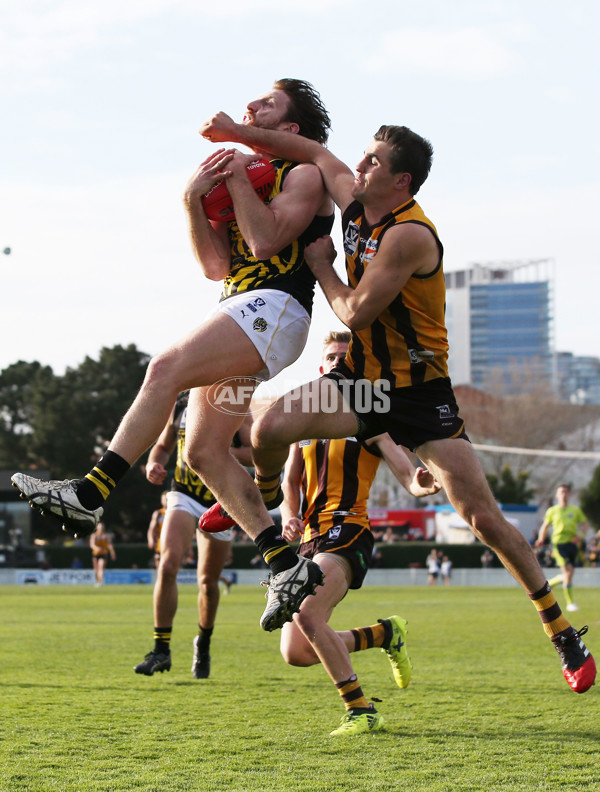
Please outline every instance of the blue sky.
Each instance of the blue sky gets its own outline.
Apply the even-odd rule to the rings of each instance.
[[[220,108],[240,120],[246,103],[268,89],[276,77],[307,78],[320,91],[334,121],[329,147],[352,167],[380,123],[404,123],[430,139],[435,149],[434,167],[418,199],[436,225],[446,249],[445,268],[460,269],[474,262],[555,259],[555,336],[557,349],[600,356],[598,334],[593,331],[598,302],[600,243],[595,223],[600,194],[598,7],[596,2],[542,0],[487,2],[308,0],[205,3],[200,0],[18,0],[0,0],[0,66],[2,177],[0,184],[0,249],[11,246],[11,256],[3,255],[0,368],[20,359],[42,361],[58,372],[109,345],[135,343],[144,351],[155,354],[199,323],[218,297],[218,286],[204,280],[190,253],[181,196],[187,178],[213,148],[196,134],[200,123]],[[318,298],[309,343],[302,359],[273,383],[277,389],[315,375],[323,334],[339,324],[322,298]]]

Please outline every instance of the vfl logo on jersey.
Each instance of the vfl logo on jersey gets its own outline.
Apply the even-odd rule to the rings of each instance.
[[[366,243],[364,251],[362,255],[362,261],[364,265],[370,262],[374,256],[376,254],[379,240],[370,238]]]
[[[256,318],[253,323],[253,329],[258,332],[264,332],[267,328],[267,322],[262,318]]]
[[[299,447],[304,447],[309,446],[311,445],[313,441],[311,440],[303,440],[299,442]]]
[[[351,221],[346,230],[344,238],[344,250],[345,254],[352,256],[356,253],[360,237],[360,230],[358,225]]]
[[[247,304],[246,307],[255,314],[259,308],[265,306],[265,300],[259,297],[252,302]],[[243,314],[243,309],[242,312]]]

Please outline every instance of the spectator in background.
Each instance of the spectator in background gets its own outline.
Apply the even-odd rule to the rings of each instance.
[[[494,566],[495,562],[495,554],[488,548],[486,548],[483,553],[481,557],[481,564],[483,568],[490,568]]]
[[[440,558],[436,549],[432,549],[426,559],[426,564],[428,572],[428,585],[437,585],[440,572]]]
[[[600,545],[598,537],[594,537],[590,543],[587,548],[586,555],[586,565],[588,566],[595,567],[600,565]]]
[[[393,543],[399,540],[399,538],[395,532],[393,526],[388,526],[381,537],[381,541],[388,543]]]
[[[445,585],[450,585],[452,568],[452,563],[447,555],[443,555],[440,567],[440,573]]]

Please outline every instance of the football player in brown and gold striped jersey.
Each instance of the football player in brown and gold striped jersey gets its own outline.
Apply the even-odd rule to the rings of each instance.
[[[283,485],[285,497],[281,507],[284,538],[291,542],[301,536],[300,554],[315,560],[325,573],[325,582],[312,597],[305,599],[293,621],[283,626],[280,645],[282,656],[290,665],[305,666],[322,663],[339,693],[347,710],[341,725],[331,733],[336,737],[380,730],[383,726],[383,718],[366,699],[351,663],[350,652],[381,647],[390,660],[395,681],[401,689],[407,687],[411,677],[412,667],[406,648],[406,621],[397,615],[385,618],[370,626],[343,631],[334,631],[328,623],[334,609],[350,589],[360,588],[371,563],[374,541],[367,515],[367,500],[382,455],[408,491],[418,497],[435,493],[439,487],[429,472],[412,466],[403,450],[385,434],[366,443],[354,437],[321,440],[307,439],[292,446],[285,470]],[[346,356],[351,333],[334,331],[325,338],[320,374],[328,373]]]
[[[255,468],[262,478],[274,477],[285,461],[288,445],[305,437],[344,437],[358,433],[367,438],[386,430],[395,442],[415,450],[445,490],[452,505],[481,541],[489,546],[533,601],[546,633],[560,656],[564,678],[575,692],[583,693],[593,685],[596,674],[595,662],[580,637],[587,628],[576,632],[562,612],[528,542],[503,516],[491,492],[480,463],[466,435],[447,371],[448,344],[444,318],[443,248],[434,225],[414,199],[429,173],[434,149],[428,141],[405,126],[381,126],[353,171],[321,145],[280,131],[243,127],[222,116],[209,131],[212,139],[242,142],[294,160],[312,162],[320,168],[327,190],[341,211],[348,284],[342,281],[333,267],[336,253],[331,237],[322,237],[306,249],[307,262],[338,318],[353,332],[347,359],[326,379],[299,389],[294,410],[285,395],[254,425],[253,440]],[[356,396],[366,381],[385,391],[386,401],[360,405]],[[332,390],[341,390],[337,401]]]

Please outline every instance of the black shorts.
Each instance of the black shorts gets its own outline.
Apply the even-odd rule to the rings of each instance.
[[[395,443],[403,445],[413,451],[423,444],[430,441],[453,438],[469,439],[465,431],[449,378],[438,378],[416,385],[386,390],[383,385],[379,387],[369,410],[365,412],[365,381],[356,379],[350,369],[342,362],[329,373],[323,376],[334,380],[354,411],[359,422],[358,438],[366,440],[387,431]]]
[[[374,539],[371,530],[363,525],[349,523],[345,523],[339,526],[335,526],[324,534],[306,543],[301,543],[299,550],[300,555],[311,558],[320,553],[330,553],[342,556],[350,563],[352,575],[349,588],[360,589],[371,563],[374,544]]]
[[[575,566],[578,556],[578,545],[572,542],[568,542],[566,543],[559,543],[554,545],[552,554],[560,567],[569,564]]]
[[[97,555],[93,555],[93,559],[100,560],[105,560],[105,562],[108,558],[108,554],[101,554]]]

